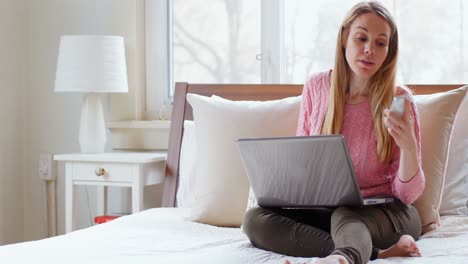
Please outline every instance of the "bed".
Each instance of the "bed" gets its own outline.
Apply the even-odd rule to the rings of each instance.
[[[0,247],[0,258],[3,263],[284,263],[285,258],[293,262],[308,261],[313,264],[314,259],[288,257],[254,248],[239,227],[223,227],[192,221],[191,208],[177,206],[178,189],[182,184],[178,178],[185,164],[180,160],[183,155],[184,124],[193,118],[192,107],[186,100],[186,93],[193,93],[208,96],[215,94],[230,100],[272,100],[301,95],[302,85],[208,85],[198,84],[176,83],[172,120],[162,208],[154,208],[120,218],[110,222],[75,231],[65,235],[34,241],[4,246]],[[425,263],[468,263],[468,216],[463,213],[448,213],[435,220],[439,225],[438,229],[426,232],[418,242],[423,258],[393,258],[373,261],[372,263]],[[456,159],[462,161],[462,172],[455,173],[463,178],[456,184],[444,180],[440,188],[450,191],[452,187],[458,194],[461,183],[466,183],[466,160],[466,131],[465,127],[459,136],[463,144],[457,144],[453,149],[464,155]],[[461,86],[410,86],[418,94],[429,94],[450,91]],[[467,108],[466,87],[460,94],[456,109]],[[440,210],[443,206],[444,200],[436,197],[435,206]],[[444,143],[452,145],[457,135],[450,132],[450,138]],[[464,116],[455,118],[452,114],[452,122],[465,121]],[[468,189],[464,189],[463,197],[467,197]],[[451,171],[445,167],[445,172]]]

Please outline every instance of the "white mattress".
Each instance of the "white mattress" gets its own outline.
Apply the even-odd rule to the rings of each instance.
[[[152,263],[284,263],[285,256],[257,249],[252,246],[245,235],[241,233],[240,228],[220,228],[191,222],[186,219],[187,210],[183,209],[167,208],[157,208],[148,210],[135,214],[123,217],[108,223],[81,230],[65,235],[38,241],[28,242],[0,247],[0,262],[6,263]],[[424,264],[439,263],[468,263],[468,217],[461,217],[451,216],[442,218],[442,227],[438,230],[426,235],[418,241],[423,257],[419,258],[396,258],[373,261],[377,264],[386,263]],[[289,258],[292,262],[308,260],[313,264],[313,259]]]

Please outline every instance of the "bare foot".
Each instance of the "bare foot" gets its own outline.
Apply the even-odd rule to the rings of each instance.
[[[384,250],[381,250],[378,254],[378,258],[399,257],[420,257],[421,255],[420,251],[414,239],[409,235],[404,235],[400,237],[399,241],[395,244]]]

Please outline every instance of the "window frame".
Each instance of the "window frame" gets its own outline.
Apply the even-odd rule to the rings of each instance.
[[[173,86],[172,39],[172,0],[145,0],[145,33],[146,67],[146,82],[145,119],[159,119],[159,111],[163,108],[165,103],[172,102],[173,91],[172,86]],[[257,55],[261,62],[261,83],[284,83],[284,63],[285,59],[283,29],[283,12],[284,0],[261,0],[261,54]],[[277,28],[281,29],[279,35]]]
[[[145,0],[145,28],[146,74],[145,119],[160,119],[159,111],[163,109],[165,104],[172,102],[172,91],[171,87],[172,79],[172,54],[171,39],[172,33],[171,22],[172,7],[171,0]]]
[[[259,54],[261,57],[261,83],[284,83],[286,74],[285,75],[286,66],[285,68],[286,54],[284,51],[284,0],[261,0],[261,54]]]
[[[144,11],[146,75],[146,87],[144,103],[145,103],[144,110],[145,119],[159,119],[159,112],[167,104],[172,102],[173,91],[172,32],[172,0],[144,0]],[[257,59],[261,59],[261,83],[285,83],[286,75],[286,67],[285,63],[287,54],[284,50],[284,0],[261,0],[261,53],[257,55]],[[397,19],[399,13],[399,8],[398,1],[393,1],[393,7]],[[464,74],[468,76],[468,63],[462,65]],[[462,56],[468,58],[468,52],[464,52]]]

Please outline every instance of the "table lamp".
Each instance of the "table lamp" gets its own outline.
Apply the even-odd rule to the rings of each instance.
[[[83,35],[69,35],[61,37],[57,65],[55,85],[55,92],[72,92],[85,93],[82,104],[79,134],[79,141],[81,152],[86,153],[97,153],[104,152],[106,141],[106,132],[103,109],[101,99],[101,93],[124,93],[128,92],[128,86],[124,42],[123,37],[117,36]]]

